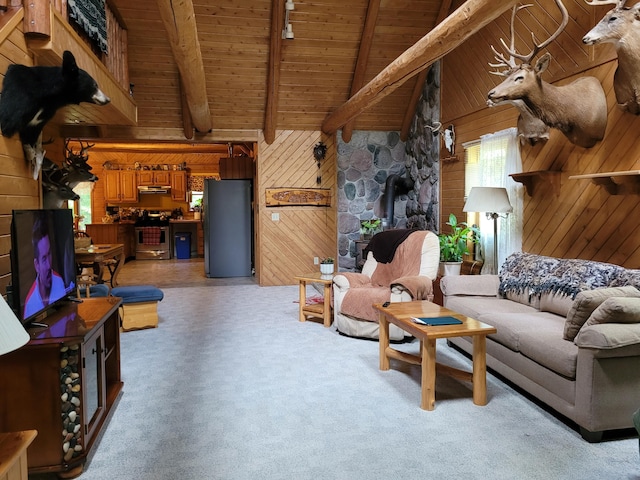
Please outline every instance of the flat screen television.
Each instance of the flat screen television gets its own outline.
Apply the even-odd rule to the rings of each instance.
[[[32,210],[13,210],[12,215],[11,235],[12,305],[15,312],[25,326],[45,316],[48,311],[75,292],[76,270],[73,223],[73,215],[70,209],[36,209]]]

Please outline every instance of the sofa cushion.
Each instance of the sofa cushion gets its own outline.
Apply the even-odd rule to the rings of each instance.
[[[534,313],[538,310],[532,307],[505,299],[493,297],[456,296],[446,298],[445,307],[459,313],[470,317],[479,320],[483,314],[518,313]]]
[[[558,292],[554,293],[548,292],[540,295],[539,310],[557,314],[566,317],[572,306],[574,301],[571,296]]]
[[[565,377],[573,379],[576,377],[576,369],[578,352],[578,348],[573,342],[567,341],[562,338],[562,326],[563,322],[558,322],[557,328],[548,328],[552,325],[546,324],[543,328],[532,330],[531,329],[520,332],[520,352],[527,357],[539,364]]]
[[[523,334],[526,332],[536,333],[549,331],[561,338],[563,318],[547,312],[541,312],[531,309],[531,312],[515,313],[487,313],[478,317],[480,321],[496,327],[498,333],[487,336],[490,338],[514,351],[521,351],[523,344]]]
[[[640,297],[640,291],[632,286],[601,288],[579,292],[576,297],[570,311],[568,312],[565,324],[563,339],[573,341],[580,329],[595,309],[609,297]]]
[[[583,327],[603,323],[636,323],[640,322],[640,298],[630,297],[610,297],[597,307],[589,317]]]

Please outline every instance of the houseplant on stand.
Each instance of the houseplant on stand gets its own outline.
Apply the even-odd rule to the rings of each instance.
[[[462,222],[458,223],[455,215],[450,213],[448,224],[451,228],[451,232],[447,234],[439,234],[440,248],[440,255],[441,269],[440,273],[442,276],[455,274],[459,274],[464,255],[469,254],[468,245],[469,242],[477,244],[480,239],[480,233],[478,228],[474,226],[468,226],[466,222]]]
[[[334,258],[330,257],[324,257],[320,262],[320,268],[321,274],[326,275],[328,275],[333,274],[334,270]]]
[[[381,219],[372,219],[368,220],[362,220],[361,223],[360,233],[363,240],[370,240],[374,234],[378,233],[381,229]]]

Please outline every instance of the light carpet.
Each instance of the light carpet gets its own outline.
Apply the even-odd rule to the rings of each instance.
[[[190,288],[167,288],[159,309],[159,328],[127,332],[121,334],[123,393],[81,480],[170,480],[329,479],[333,480],[418,479],[640,479],[640,463],[637,438],[623,438],[590,445],[572,428],[489,373],[487,381],[488,406],[474,406],[470,385],[442,375],[437,379],[435,411],[420,410],[420,368],[393,361],[391,371],[379,371],[378,342],[348,338],[316,321],[298,322],[298,286],[272,287],[243,285]],[[470,360],[443,342],[438,342],[438,361],[470,370]],[[417,354],[418,341],[397,346]]]

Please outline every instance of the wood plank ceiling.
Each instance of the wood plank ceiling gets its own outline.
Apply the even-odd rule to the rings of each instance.
[[[177,10],[192,3],[211,122],[212,133],[196,132],[195,139],[220,138],[238,131],[279,130],[320,130],[325,118],[348,99],[363,84],[367,83],[435,26],[437,19],[446,17],[452,4],[451,0],[295,0],[289,18],[295,38],[291,40],[281,39],[280,26],[284,20],[284,0],[110,0],[124,21],[128,32],[129,67],[134,98],[138,106],[138,126],[126,130],[128,138],[188,138],[189,126],[183,115],[183,107],[189,99],[185,96],[175,55],[182,48],[182,55],[188,55],[191,47],[179,44],[184,38],[168,35],[165,26],[167,12],[174,10],[174,22],[180,22]],[[406,82],[391,94],[355,118],[351,128],[359,130],[401,130],[416,80]],[[278,64],[277,81],[269,98],[270,66]],[[378,13],[369,23],[371,30],[365,33],[367,11]],[[363,37],[369,46],[369,55],[359,54]],[[270,59],[270,54],[277,43],[281,43],[279,57]],[[184,71],[199,80],[199,73],[192,68]],[[272,113],[266,113],[270,98],[275,100]],[[359,62],[360,70],[354,84],[354,73]],[[160,14],[165,10],[165,24]],[[184,26],[193,20],[185,19]]]

